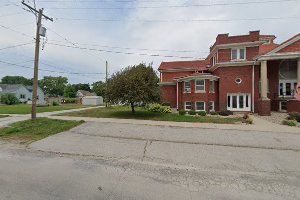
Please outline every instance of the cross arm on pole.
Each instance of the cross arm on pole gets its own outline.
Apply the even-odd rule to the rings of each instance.
[[[31,10],[37,13],[39,13],[39,11],[29,5],[24,2],[24,0],[22,2],[23,6],[24,5],[30,9]],[[42,16],[49,20],[53,22],[53,18],[51,18],[43,14],[42,15]]]

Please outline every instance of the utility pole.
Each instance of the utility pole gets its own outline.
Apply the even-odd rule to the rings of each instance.
[[[107,87],[108,73],[108,63],[106,60],[106,87]],[[108,107],[107,96],[105,99],[106,107]]]
[[[36,39],[35,51],[34,70],[33,88],[32,93],[32,104],[31,119],[34,120],[36,119],[36,107],[37,97],[38,79],[38,69],[39,61],[40,43],[40,32],[42,25],[42,17],[44,17],[49,20],[53,22],[53,19],[43,14],[43,9],[36,10],[36,9],[30,6],[24,2],[24,0],[22,2],[23,6],[24,5],[37,15],[38,12],[38,18],[37,25],[36,36],[35,41]]]

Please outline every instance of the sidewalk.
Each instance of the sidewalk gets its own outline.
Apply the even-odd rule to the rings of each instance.
[[[98,118],[82,117],[60,116],[49,116],[49,118],[59,119],[66,120],[83,120],[87,122],[115,123],[122,124],[130,124],[145,125],[160,126],[183,127],[197,128],[208,129],[233,130],[254,131],[264,132],[287,133],[300,133],[300,129],[298,128],[281,125],[272,123],[263,119],[254,116],[250,116],[254,119],[254,124],[250,125],[242,124],[241,125],[237,124],[224,124],[202,123],[180,122],[161,121],[143,120],[127,119],[105,118]]]

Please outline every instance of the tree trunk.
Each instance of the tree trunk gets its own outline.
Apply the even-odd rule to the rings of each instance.
[[[135,113],[134,104],[134,102],[130,102],[133,115]]]

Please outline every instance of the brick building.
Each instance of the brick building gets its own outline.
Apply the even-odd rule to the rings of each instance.
[[[300,112],[300,101],[296,101],[294,97],[294,91],[298,82],[300,81],[300,34],[295,36],[280,44],[273,43],[276,37],[273,35],[261,35],[259,31],[251,31],[248,35],[230,36],[227,34],[219,34],[216,39],[215,43],[210,47],[210,52],[205,60],[169,62],[162,62],[159,68],[160,76],[160,87],[162,95],[162,101],[170,103],[172,107],[179,109],[202,111],[219,111],[226,110],[252,112],[257,112],[261,115],[270,115],[270,111],[290,111]]]

